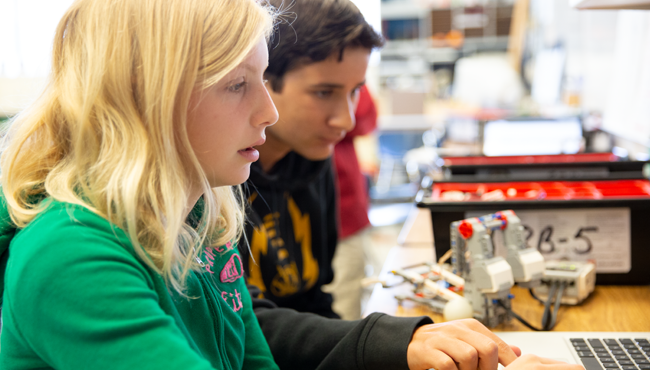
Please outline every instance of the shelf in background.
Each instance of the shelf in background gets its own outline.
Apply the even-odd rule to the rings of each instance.
[[[605,9],[609,10],[624,9],[629,9],[650,10],[650,0],[571,0],[570,5],[575,8],[583,10],[592,9]]]

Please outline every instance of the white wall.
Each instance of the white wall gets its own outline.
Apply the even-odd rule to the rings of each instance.
[[[50,70],[52,44],[57,24],[67,8],[72,4],[73,0],[0,0],[0,116],[16,114],[25,107],[39,95],[44,85],[45,78]]]

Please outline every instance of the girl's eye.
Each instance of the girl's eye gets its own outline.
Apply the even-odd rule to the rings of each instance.
[[[247,84],[247,83],[242,77],[242,79],[235,83],[234,83],[229,86],[228,85],[228,90],[232,92],[238,92],[242,91]]]

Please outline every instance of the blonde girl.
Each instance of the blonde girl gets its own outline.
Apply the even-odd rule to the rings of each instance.
[[[266,41],[273,25],[273,13],[255,0],[77,0],[61,19],[54,41],[52,75],[40,99],[12,122],[1,158],[0,257],[0,288],[3,288],[0,369],[256,369],[277,368],[253,312],[243,277],[241,259],[233,242],[242,232],[243,214],[238,187],[248,177],[250,164],[259,157],[255,146],[264,143],[264,129],[277,120],[277,113],[261,80],[268,61]]]

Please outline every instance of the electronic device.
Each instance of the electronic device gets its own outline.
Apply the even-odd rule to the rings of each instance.
[[[511,299],[510,288],[516,283],[523,287],[532,288],[540,285],[545,266],[543,257],[537,250],[526,245],[525,232],[520,220],[511,209],[490,214],[453,222],[450,226],[451,240],[451,272],[441,265],[446,258],[441,258],[438,264],[426,263],[392,271],[414,285],[414,296],[396,296],[399,302],[410,300],[427,305],[439,313],[441,307],[449,308],[444,316],[453,317],[458,310],[458,317],[473,317],[490,327],[494,327],[514,317],[521,321],[520,317],[511,310]],[[503,243],[507,252],[506,258],[495,255],[495,248],[491,241],[494,232],[503,232]],[[550,330],[555,322],[555,315],[547,314],[543,322],[544,330]],[[437,283],[441,280],[454,286],[454,290],[463,292],[463,300],[455,291]],[[427,266],[426,271],[414,271],[413,268]],[[441,304],[440,299],[451,304]]]
[[[595,267],[592,263],[557,261],[546,263],[538,250],[527,246],[525,238],[525,230],[520,220],[511,209],[478,217],[472,217],[450,223],[451,247],[451,272],[442,266],[446,257],[442,257],[437,264],[426,263],[392,271],[414,285],[414,296],[396,296],[399,302],[410,300],[427,305],[438,313],[443,306],[451,317],[454,311],[463,310],[463,317],[474,317],[490,328],[514,318],[535,332],[553,330],[557,320],[557,314],[561,304],[580,304],[595,288]],[[532,296],[545,306],[540,327],[535,327],[512,310],[510,289],[516,283],[522,287],[528,288]],[[506,258],[496,255],[492,237],[494,232],[503,232],[502,240],[506,251]],[[438,282],[452,284],[456,290],[463,290],[463,300],[459,300],[459,295]],[[427,265],[427,271],[414,271],[410,269]],[[457,304],[454,308],[449,307],[451,303]],[[537,295],[545,295],[543,300]],[[443,305],[441,301],[450,302]]]
[[[585,300],[595,289],[596,276],[595,265],[590,262],[564,261],[546,261],[546,268],[542,280],[542,284],[534,289],[534,294],[543,300],[547,299],[550,290],[554,284],[559,284],[564,283],[565,287],[561,299],[561,304],[576,305]]]
[[[515,345],[520,348],[523,354],[532,354],[573,364],[579,364],[584,366],[586,370],[625,369],[650,369],[650,332],[494,332],[507,343]]]
[[[529,288],[539,285],[544,269],[544,259],[536,249],[527,247],[521,222],[511,209],[476,218],[476,217],[450,223],[452,263],[455,272],[465,280],[464,295],[471,303],[481,322],[490,327],[509,321],[513,314],[510,309],[510,288],[516,283]],[[491,234],[498,231],[502,231],[507,254],[506,258],[496,256]]]

